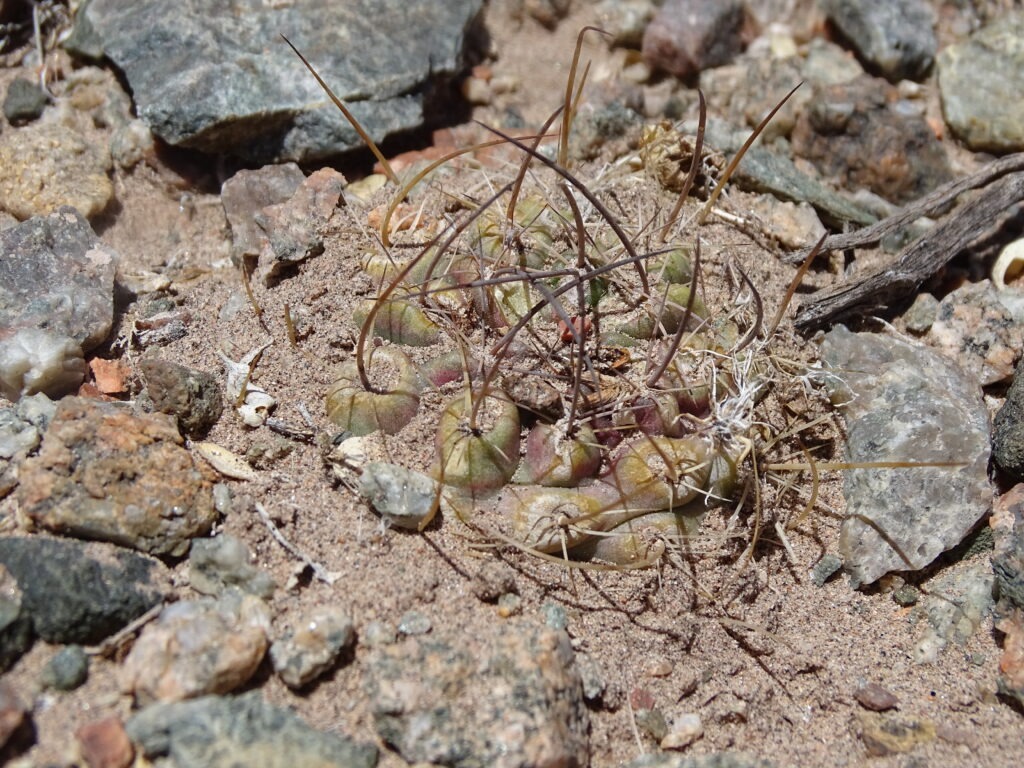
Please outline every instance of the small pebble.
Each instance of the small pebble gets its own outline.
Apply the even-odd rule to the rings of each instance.
[[[658,659],[647,664],[644,668],[644,674],[649,677],[656,678],[661,678],[669,676],[673,670],[673,666],[671,662],[666,659]]]
[[[13,125],[34,121],[41,116],[47,103],[47,96],[37,84],[23,78],[17,78],[10,83],[3,105],[4,116]]]
[[[68,645],[60,650],[51,657],[42,671],[40,680],[44,687],[60,691],[68,691],[73,690],[83,684],[87,678],[89,667],[89,659],[81,645]]]
[[[118,717],[112,716],[101,720],[87,723],[76,730],[75,735],[83,763],[90,768],[129,768],[135,757],[134,748],[125,731],[124,726]]]
[[[674,720],[667,734],[660,740],[661,749],[682,750],[702,737],[703,733],[703,725],[700,715],[695,713],[687,713]]]
[[[432,622],[430,618],[419,612],[415,611],[408,611],[399,619],[398,630],[399,634],[410,636],[424,635],[430,632],[432,628]]]
[[[498,615],[502,618],[507,618],[519,614],[522,609],[520,596],[510,592],[500,596],[498,600]]]
[[[892,597],[895,602],[902,607],[909,607],[915,605],[918,601],[920,597],[920,591],[915,587],[911,585],[904,585],[893,592]]]
[[[473,576],[471,587],[474,595],[483,602],[492,603],[497,602],[504,594],[514,594],[517,590],[514,571],[507,565],[497,561],[491,560],[484,563]]]
[[[376,621],[370,621],[363,629],[360,634],[361,639],[363,644],[369,647],[380,647],[392,644],[396,641],[397,637],[394,628],[384,622]]]
[[[856,690],[853,696],[861,706],[871,711],[880,712],[896,708],[898,705],[898,700],[895,695],[880,685],[875,683],[870,683]]]
[[[549,602],[543,605],[541,609],[546,624],[549,628],[557,630],[564,630],[568,625],[568,617],[564,608],[560,605]]]
[[[842,566],[842,559],[836,555],[830,553],[821,558],[812,569],[810,576],[812,584],[818,587],[822,587]]]
[[[300,618],[297,628],[273,643],[270,649],[270,655],[275,670],[279,676],[290,688],[297,689],[306,685],[325,673],[334,665],[342,651],[351,645],[354,639],[353,625],[347,614],[339,608],[328,605]]]

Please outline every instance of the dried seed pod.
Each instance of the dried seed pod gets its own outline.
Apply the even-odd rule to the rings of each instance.
[[[433,474],[441,482],[464,489],[474,494],[497,490],[509,482],[519,462],[520,426],[518,411],[511,399],[502,390],[490,389],[486,393],[465,391],[449,402],[439,418],[436,436],[437,457]]]
[[[526,439],[524,457],[514,479],[517,483],[555,487],[576,487],[582,479],[595,476],[601,465],[601,449],[596,436],[590,426],[580,425],[572,437],[566,435],[564,424],[552,424],[538,423],[530,431]]]
[[[355,361],[346,362],[339,370],[337,378],[328,391],[326,398],[327,415],[332,423],[357,435],[365,435],[378,430],[391,434],[396,433],[414,417],[419,406],[420,382],[416,367],[402,351],[394,347],[371,347],[366,356],[366,366],[383,382],[378,390],[368,391],[363,387]]]

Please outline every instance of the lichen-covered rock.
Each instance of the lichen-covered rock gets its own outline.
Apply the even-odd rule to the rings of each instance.
[[[47,215],[64,206],[71,206],[88,218],[103,211],[113,198],[114,192],[108,173],[113,165],[108,147],[88,140],[67,125],[47,124],[11,130],[0,135],[0,206],[22,220],[35,216]]]
[[[841,530],[839,548],[854,584],[871,583],[890,571],[917,570],[929,564],[942,552],[958,544],[991,507],[992,495],[986,474],[989,455],[989,420],[979,384],[938,353],[892,336],[851,332],[840,325],[825,335],[821,350],[832,400],[840,407],[847,421],[847,453],[849,462],[886,462],[957,463],[961,466],[922,466],[902,468],[865,468],[846,471],[844,481],[847,513]]]
[[[283,32],[300,49],[377,142],[396,132],[421,127],[433,87],[457,73],[467,46],[467,35],[481,7],[481,0],[436,0],[411,4],[403,0],[353,0],[345,3],[269,2],[262,0],[184,0],[171,4],[158,0],[125,3],[120,0],[93,0],[76,15],[77,28],[91,27],[90,52],[95,53],[95,39],[109,59],[122,70],[134,96],[138,114],[164,141],[205,151],[230,153],[257,162],[284,160],[309,161],[361,147],[363,143],[280,36]]]
[[[520,624],[513,628],[503,626],[487,638],[470,638],[461,634],[441,633],[409,637],[401,642],[376,648],[367,668],[367,686],[378,734],[409,762],[427,762],[462,768],[481,766],[506,767],[529,765],[585,766],[588,762],[588,720],[579,673],[575,666],[569,638],[565,631]]]
[[[14,401],[22,395],[43,392],[52,396],[60,396],[76,388],[82,381],[86,370],[84,355],[105,339],[111,328],[113,317],[113,285],[118,255],[99,241],[86,220],[74,209],[66,207],[45,217],[38,217],[0,233],[0,393]]]
[[[172,417],[162,414],[136,415],[125,406],[68,396],[59,403],[37,456],[27,459],[22,466],[17,496],[23,513],[36,524],[52,531],[83,538],[105,540],[157,555],[182,555],[187,551],[190,539],[208,533],[216,517],[212,496],[212,470],[188,453]]]
[[[354,742],[336,733],[327,733],[315,730],[289,710],[272,706],[263,700],[258,690],[236,697],[209,696],[186,702],[153,705],[132,716],[125,729],[147,758],[167,757],[157,763],[168,768],[236,768],[241,765],[257,768],[374,768],[379,753],[373,745]]]
[[[249,680],[263,659],[269,644],[270,610],[261,599],[235,591],[227,594],[218,600],[181,601],[165,608],[155,622],[146,626],[120,669],[120,687],[142,705],[158,701],[171,702],[213,694],[222,694],[234,690]]]
[[[280,678],[292,689],[301,688],[326,672],[334,665],[342,651],[353,643],[355,636],[353,623],[346,612],[337,606],[325,606],[300,616],[293,627],[271,645],[270,656],[275,670]]]

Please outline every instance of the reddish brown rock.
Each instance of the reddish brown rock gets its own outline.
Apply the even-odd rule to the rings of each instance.
[[[655,16],[644,33],[642,48],[644,58],[652,67],[666,71],[681,79],[689,78],[705,69],[726,64],[743,50],[744,9],[741,0],[668,0]]]
[[[190,539],[208,533],[216,517],[212,497],[213,472],[186,450],[173,418],[163,414],[136,415],[128,407],[71,397],[60,401],[38,455],[24,462],[18,496],[22,511],[36,524],[52,531],[82,538],[108,541],[158,555],[182,555],[187,551]]]
[[[854,697],[861,706],[869,710],[879,712],[888,710],[897,707],[898,701],[895,695],[885,688],[880,685],[875,683],[871,683],[860,688],[854,692]]]
[[[75,733],[82,760],[88,768],[128,768],[134,760],[134,748],[126,733],[123,725],[119,718],[114,716],[89,723],[79,728]]]

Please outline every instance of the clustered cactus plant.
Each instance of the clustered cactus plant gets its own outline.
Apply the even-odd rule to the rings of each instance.
[[[494,536],[523,550],[567,560],[599,559],[621,567],[649,566],[664,549],[664,540],[693,532],[692,519],[710,506],[730,499],[759,437],[755,408],[776,370],[764,349],[774,328],[765,328],[759,292],[739,267],[733,264],[731,300],[725,310],[710,311],[703,300],[700,240],[679,242],[677,220],[701,164],[705,108],[701,95],[701,125],[676,207],[655,226],[624,226],[595,192],[570,172],[567,140],[582,85],[575,86],[578,45],[564,105],[534,139],[516,139],[497,132],[497,140],[518,148],[523,160],[514,178],[479,203],[466,202],[456,215],[401,234],[389,230],[396,205],[440,160],[400,189],[381,224],[380,250],[367,256],[362,269],[380,288],[359,316],[361,328],[352,360],[343,365],[325,400],[330,421],[354,435],[397,433],[414,418],[425,389],[462,385],[437,418],[433,474],[441,501],[469,521],[481,507],[491,508]],[[538,150],[542,137],[561,114],[561,136],[555,160]],[[405,350],[423,346],[443,347],[427,364],[416,366]],[[427,240],[418,250],[392,247],[394,236]]]

